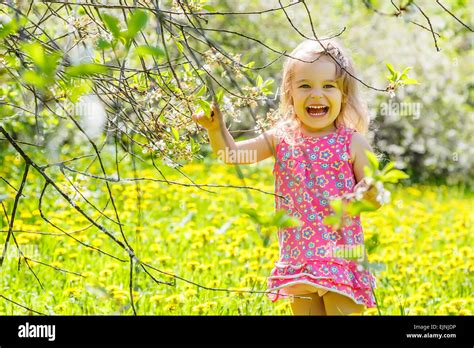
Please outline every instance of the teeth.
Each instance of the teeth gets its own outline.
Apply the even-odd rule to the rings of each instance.
[[[309,109],[320,110],[321,110],[327,107],[325,106],[308,106]]]

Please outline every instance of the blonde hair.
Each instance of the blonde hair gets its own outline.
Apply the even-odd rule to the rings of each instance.
[[[280,115],[276,127],[277,131],[286,137],[290,134],[294,134],[296,130],[301,127],[301,122],[296,115],[293,109],[292,101],[291,88],[294,67],[297,62],[311,62],[323,56],[327,56],[336,65],[336,77],[341,83],[340,87],[342,92],[341,110],[335,121],[336,127],[345,126],[354,129],[363,134],[367,134],[369,122],[368,112],[366,103],[361,99],[358,86],[358,81],[349,75],[355,76],[354,64],[350,56],[338,41],[334,39],[328,39],[323,41],[305,40],[295,48],[287,59],[284,65],[280,90],[280,104],[278,112]]]

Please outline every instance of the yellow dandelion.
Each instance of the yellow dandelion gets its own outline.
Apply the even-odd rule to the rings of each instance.
[[[158,262],[162,264],[168,264],[170,260],[171,260],[173,259],[169,256],[161,256],[163,257],[159,257],[155,260]]]
[[[232,262],[232,261],[228,259],[224,259],[219,261],[219,265],[226,266],[231,264]]]
[[[121,289],[117,286],[115,285],[108,285],[107,287],[106,285],[106,290],[112,293],[119,290]]]
[[[197,295],[197,291],[193,289],[191,289],[184,291],[183,295],[184,294],[187,298],[193,297]]]
[[[275,305],[275,310],[278,312],[282,313],[286,312],[290,310],[291,306],[289,301],[281,301],[281,303],[276,306]]]
[[[59,314],[66,311],[68,309],[68,305],[65,303],[61,303],[57,305],[54,308],[55,313]]]
[[[380,314],[378,313],[378,309],[376,308],[367,308],[363,313],[363,315],[372,316]]]
[[[219,287],[220,282],[218,280],[214,279],[212,280],[211,281],[207,283],[207,287],[211,288],[215,288]]]
[[[109,269],[106,269],[102,270],[99,274],[100,277],[102,278],[106,278],[111,276],[112,275],[112,271]]]
[[[27,211],[23,211],[25,212],[21,212],[21,218],[24,219],[28,219],[34,216],[29,212]]]
[[[109,263],[105,266],[106,268],[107,269],[112,271],[120,267],[120,265],[116,263]]]
[[[199,315],[206,313],[208,309],[208,306],[205,304],[199,304],[195,306],[193,306],[192,311],[198,314]]]
[[[199,250],[203,248],[204,244],[201,242],[193,242],[191,245],[191,249],[194,250]]]
[[[214,301],[209,301],[211,302],[206,302],[206,306],[207,305],[209,309],[213,309],[217,308],[218,304],[218,303]]]
[[[86,271],[87,272],[80,273],[84,276],[82,277],[89,278],[94,276],[94,273]]]
[[[113,296],[114,299],[118,301],[124,301],[128,299],[129,298],[128,294],[124,293],[115,293]]]
[[[18,244],[22,245],[30,243],[30,238],[24,234],[20,234],[22,235],[16,237],[16,240]]]
[[[418,287],[418,291],[421,293],[423,293],[428,290],[432,288],[432,283],[430,282],[426,282],[422,284]]]
[[[173,294],[175,295],[168,296],[165,300],[167,303],[176,304],[180,304],[184,302],[184,296],[180,294]]]
[[[233,297],[242,298],[246,297],[251,293],[247,292],[250,290],[247,288],[230,288],[229,290],[231,291],[230,294]]]
[[[62,266],[63,266],[61,262],[57,261],[53,261],[53,262],[49,264],[53,267],[62,268]],[[30,265],[34,264],[36,263],[30,263]]]
[[[177,240],[178,237],[174,234],[169,234],[166,238],[166,240],[171,242]]]
[[[200,263],[195,261],[191,261],[187,263],[187,267],[191,269],[193,271],[195,271],[200,265]]]
[[[249,285],[254,284],[258,277],[259,276],[255,273],[247,273],[243,278],[243,282]]]
[[[66,288],[63,292],[65,295],[70,296],[76,297],[80,296],[81,292],[80,289],[76,288]]]
[[[170,303],[170,304],[165,305],[164,308],[165,311],[172,312],[176,310],[177,309],[177,305],[175,304]]]
[[[57,247],[54,251],[54,255],[57,256],[61,256],[66,254],[67,253],[67,249],[62,247],[58,248]]]
[[[100,248],[103,244],[103,240],[98,238],[96,238],[92,240],[91,245],[97,248]]]

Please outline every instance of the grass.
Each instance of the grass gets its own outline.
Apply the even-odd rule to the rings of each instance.
[[[266,290],[266,278],[278,257],[278,244],[275,227],[257,228],[250,218],[242,212],[242,208],[255,208],[263,215],[272,215],[274,207],[274,196],[257,191],[232,188],[190,187],[150,181],[109,183],[125,237],[139,258],[159,269],[207,287],[229,289]],[[385,315],[472,315],[474,304],[472,297],[474,261],[472,230],[472,194],[459,187],[416,185],[393,187],[392,202],[374,213],[363,214],[362,219],[370,260],[383,266],[375,272],[378,287],[375,291],[381,313]],[[124,260],[120,261],[80,244],[43,220],[38,209],[38,198],[45,183],[32,168],[16,215],[13,229],[31,231],[14,233],[17,242],[26,256],[41,263],[19,259],[15,244],[10,241],[7,257],[0,271],[0,295],[41,313],[64,315],[113,314],[129,315],[133,313],[129,297],[129,278],[130,266],[127,253],[101,231],[94,227],[48,185],[42,203],[42,211],[51,222],[79,240]],[[145,315],[285,315],[291,313],[288,301],[271,302],[265,295],[207,290],[177,279],[175,286],[157,284],[138,265],[134,269],[133,291],[137,313]],[[247,185],[273,193],[272,161],[241,167],[246,183],[239,179],[233,167],[208,160],[202,163],[189,163],[181,169],[196,182],[223,185]],[[119,240],[123,240],[111,201],[107,202],[108,193],[105,182],[68,173],[74,183],[108,218],[86,204],[77,194],[74,201]],[[0,174],[16,189],[20,186],[24,162],[7,154],[0,170]],[[0,180],[0,193],[10,197],[3,202],[8,213],[0,218],[0,230],[7,231],[16,191]],[[31,312],[0,297],[0,314],[23,315]],[[73,197],[74,191],[56,167],[47,171]],[[168,180],[190,183],[187,179],[171,168],[159,167]],[[164,179],[153,167],[140,166],[137,173],[139,177]],[[131,164],[124,160],[120,165],[120,177],[132,178]],[[157,271],[148,270],[158,281],[171,282],[171,278]],[[367,309],[364,315],[378,315],[377,309]],[[0,232],[0,242],[3,248],[7,232]],[[96,162],[89,172],[101,175]],[[37,274],[38,281],[27,265]]]

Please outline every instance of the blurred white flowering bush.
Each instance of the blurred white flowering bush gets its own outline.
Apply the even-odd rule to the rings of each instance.
[[[229,127],[235,137],[255,135],[270,127],[277,117],[278,93],[284,53],[289,52],[306,37],[313,37],[312,23],[319,38],[338,36],[352,54],[360,78],[369,86],[382,90],[388,87],[386,63],[400,71],[412,66],[409,74],[421,84],[398,88],[391,94],[360,85],[369,105],[373,121],[369,137],[377,151],[384,154],[409,174],[412,180],[446,180],[451,184],[472,177],[474,152],[470,135],[473,131],[472,30],[463,25],[432,1],[417,1],[430,20],[430,24],[410,0],[390,2],[377,1],[353,2],[344,1],[299,3],[289,2],[268,1],[195,1],[191,2],[163,1],[159,10],[149,1],[138,1],[142,10],[99,8],[94,13],[89,6],[72,6],[67,11],[57,3],[50,7],[36,2],[28,13],[29,1],[8,2],[2,5],[0,33],[0,95],[1,121],[16,138],[46,147],[53,158],[59,158],[60,150],[67,151],[62,145],[83,144],[88,147],[87,134],[93,134],[94,141],[120,145],[127,152],[133,145],[174,167],[199,155],[204,135],[191,119],[191,113],[200,108],[207,109],[209,100],[218,96]],[[445,4],[461,20],[470,25],[467,1]],[[39,22],[41,10],[52,14],[39,24],[41,35],[35,35],[26,24]],[[92,95],[98,96],[89,108],[83,104]],[[428,24],[433,26],[437,40],[436,46]],[[205,15],[216,11],[226,15]],[[1,149],[6,149],[7,142],[0,142]],[[399,16],[393,4],[401,11]]]

